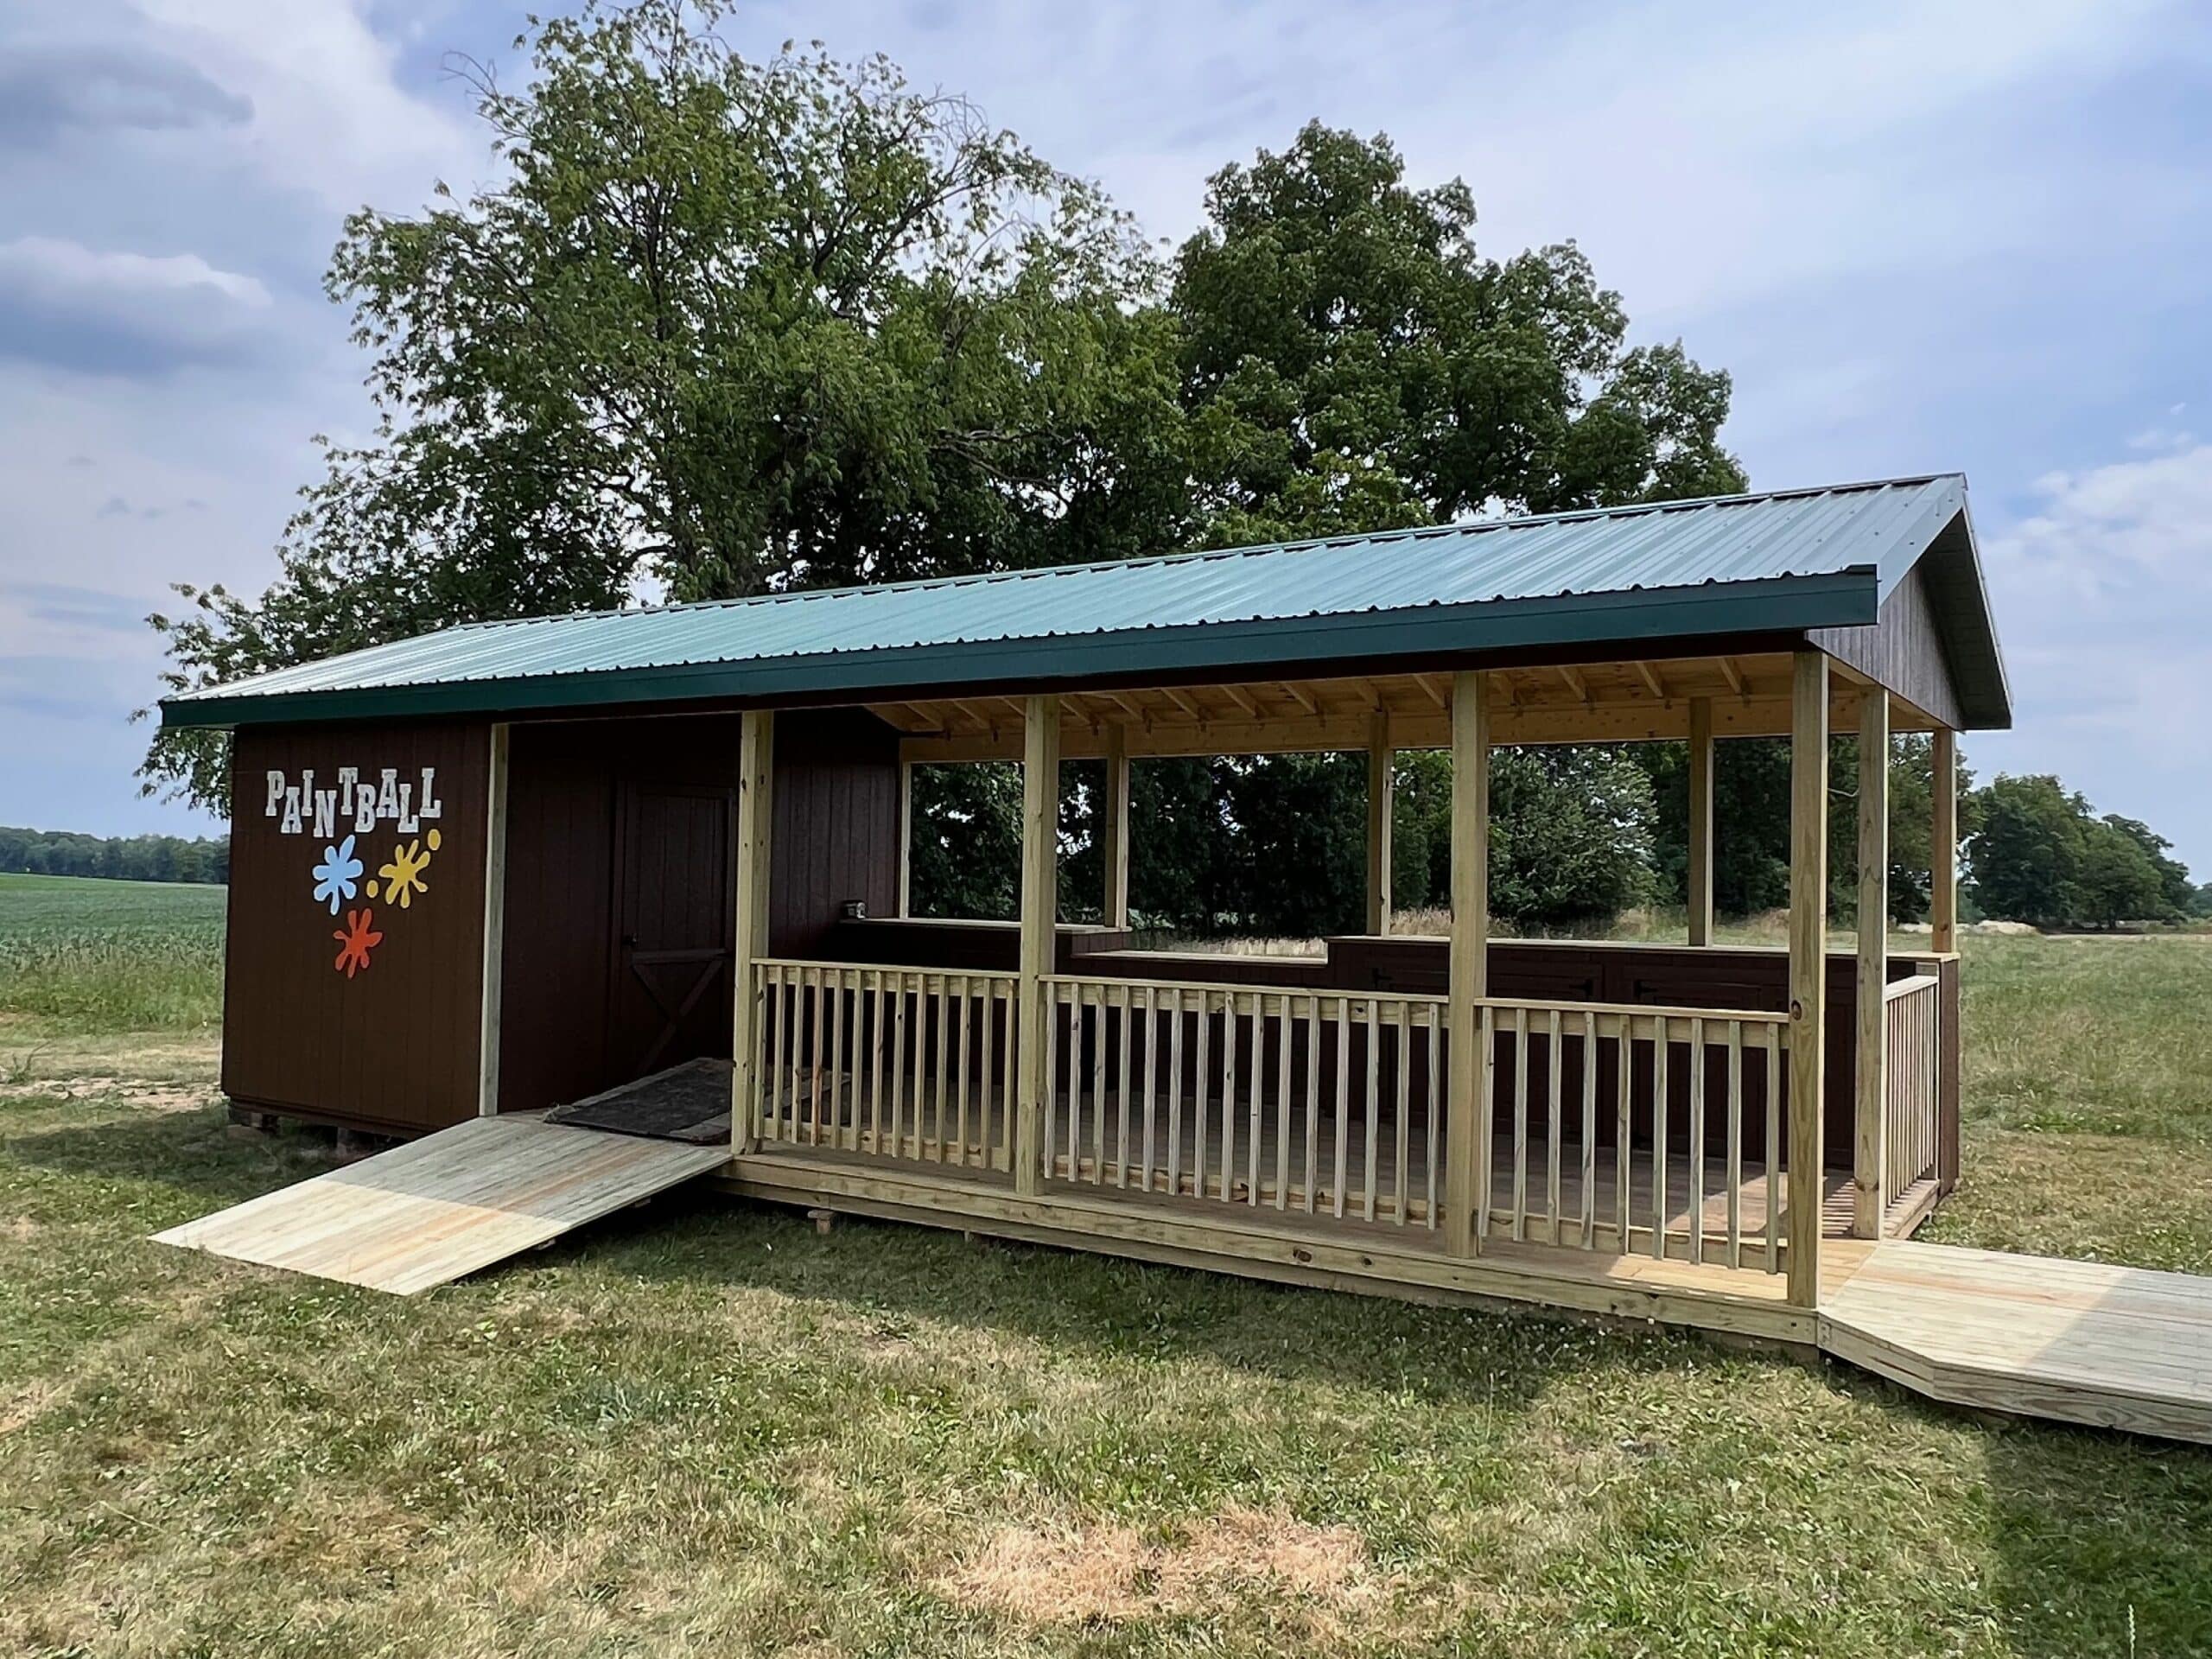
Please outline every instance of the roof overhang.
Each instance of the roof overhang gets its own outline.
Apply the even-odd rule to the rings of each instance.
[[[1661,654],[1668,641],[1787,633],[1875,622],[1882,595],[1879,570],[1872,565],[1838,573],[1666,589],[1638,589],[1370,612],[781,658],[575,673],[283,692],[194,695],[162,700],[164,728],[213,728],[327,721],[571,713],[597,708],[717,703],[738,707],[863,700],[884,695],[1002,684],[1051,690],[1103,680],[1307,677],[1347,664],[1435,668],[1478,664],[1487,655],[1618,645],[1624,658]]]

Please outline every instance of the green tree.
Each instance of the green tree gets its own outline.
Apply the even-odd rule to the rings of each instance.
[[[2191,913],[2197,891],[2186,866],[2169,856],[2173,844],[2141,822],[2116,814],[2106,814],[2101,822],[2126,837],[2141,850],[2156,874],[2158,898],[2153,908],[2139,912],[2138,919],[2177,919]]]
[[[2128,921],[2179,919],[2180,911],[2171,905],[2159,869],[2152,855],[2136,837],[2107,818],[2086,823],[2082,838],[2079,863],[2071,881],[2071,920],[2109,929]]]
[[[1495,261],[1476,250],[1472,194],[1461,180],[1416,191],[1388,137],[1363,138],[1309,123],[1286,151],[1223,168],[1209,182],[1206,225],[1180,249],[1172,294],[1205,539],[1217,545],[1434,522],[1501,507],[1539,511],[1738,491],[1745,476],[1717,438],[1730,401],[1729,377],[1699,368],[1677,345],[1628,348],[1624,307],[1571,243]]]
[[[472,67],[478,111],[505,170],[500,183],[412,217],[366,209],[349,219],[327,279],[332,299],[351,307],[381,421],[369,444],[336,447],[285,535],[279,578],[259,599],[184,587],[185,613],[163,620],[173,688],[195,686],[463,620],[623,604],[643,582],[681,600],[1157,550],[1179,537],[1185,486],[1175,436],[1175,378],[1146,248],[1094,188],[1052,169],[959,99],[915,92],[880,58],[846,67],[817,52],[748,62],[717,37],[718,1],[646,0],[532,25],[528,84],[514,92]],[[219,738],[164,733],[153,741],[145,782],[219,806],[224,785]]]

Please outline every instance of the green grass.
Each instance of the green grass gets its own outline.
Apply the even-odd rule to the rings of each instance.
[[[1747,1654],[2188,1655],[2212,1650],[2212,1453],[2088,1431],[1972,1419],[1849,1371],[1725,1351],[1694,1337],[1407,1306],[844,1221],[825,1237],[793,1215],[677,1194],[501,1269],[407,1302],[151,1246],[144,1234],[323,1167],[306,1133],[245,1145],[225,1138],[209,1036],[171,1028],[116,1034],[21,1009],[0,1019],[0,1047],[38,1046],[0,1091],[0,1651],[111,1654]],[[1939,1221],[1946,1237],[2203,1265],[2211,1233],[2212,945],[1971,939],[1968,1180]]]
[[[83,878],[0,874],[0,1017],[29,1014],[73,1033],[143,1030],[213,1030],[219,1023],[222,943],[226,889],[216,886],[115,881]]]

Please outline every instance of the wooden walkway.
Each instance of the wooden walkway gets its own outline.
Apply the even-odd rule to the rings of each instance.
[[[1826,1351],[1936,1399],[1973,1407],[2212,1444],[2212,1278],[1900,1241],[1872,1245],[1831,1243],[1823,1248],[1821,1344]]]
[[[727,1145],[702,1146],[550,1124],[533,1114],[474,1120],[154,1236],[156,1241],[401,1294],[412,1294],[474,1271],[728,1163]]]

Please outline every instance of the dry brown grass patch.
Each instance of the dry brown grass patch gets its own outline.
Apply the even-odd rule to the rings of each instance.
[[[957,1601],[999,1610],[1034,1624],[1109,1622],[1199,1613],[1217,1607],[1224,1594],[1255,1591],[1289,1599],[1311,1617],[1325,1618],[1373,1603],[1387,1588],[1359,1535],[1346,1526],[1317,1527],[1281,1511],[1230,1507],[1168,1539],[1155,1541],[1125,1525],[1008,1527],[933,1587]]]

